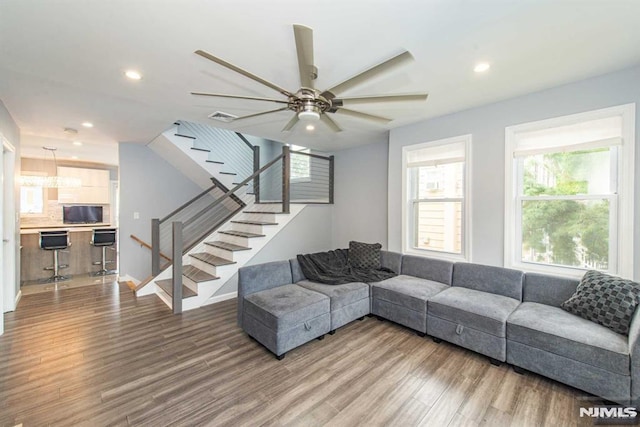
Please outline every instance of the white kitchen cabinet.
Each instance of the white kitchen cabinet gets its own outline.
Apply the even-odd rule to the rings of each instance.
[[[73,188],[58,188],[58,203],[63,204],[110,204],[109,195],[109,170],[66,167],[59,166],[57,172],[59,176],[77,178],[81,180],[81,186]]]

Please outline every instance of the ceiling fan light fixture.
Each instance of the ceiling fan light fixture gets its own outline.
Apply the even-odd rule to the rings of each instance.
[[[311,122],[316,122],[320,120],[320,113],[316,111],[302,111],[298,113],[298,119],[302,121]]]

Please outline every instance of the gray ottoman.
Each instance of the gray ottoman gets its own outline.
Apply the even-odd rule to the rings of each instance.
[[[279,361],[285,356],[286,352],[311,340],[320,337],[329,332],[331,327],[330,306],[330,298],[321,294],[293,284],[289,284],[253,293],[244,297],[243,309],[244,313],[244,328],[247,333],[276,355]]]

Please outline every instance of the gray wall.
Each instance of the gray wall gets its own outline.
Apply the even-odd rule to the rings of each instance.
[[[471,183],[472,248],[471,253],[473,262],[499,266],[503,264],[504,216],[504,145],[505,127],[518,124],[630,103],[636,103],[636,140],[635,225],[634,248],[636,256],[635,266],[635,277],[640,276],[640,218],[638,214],[640,194],[640,149],[637,142],[640,136],[640,66],[629,69],[480,107],[441,117],[392,130],[390,134],[389,151],[389,182],[388,223],[389,249],[401,251],[401,155],[403,146],[466,134],[472,134]],[[370,222],[369,231],[373,236],[384,223],[380,218],[377,223]],[[359,215],[354,211],[353,216]]]
[[[121,275],[129,275],[139,280],[143,280],[151,274],[151,252],[133,241],[129,236],[133,234],[150,244],[151,239],[151,219],[163,217],[201,192],[200,188],[150,149],[143,145],[119,143],[120,200],[119,225],[120,262],[119,271]],[[139,212],[140,219],[133,219],[134,212]]]
[[[0,132],[15,148],[15,171],[14,176],[19,177],[21,172],[20,159],[20,131],[17,125],[1,100],[0,101]],[[20,201],[19,188],[16,184],[14,193],[15,203],[15,215],[18,220],[14,233],[16,245],[15,252],[16,252],[15,259],[16,260],[15,273],[16,280],[15,287],[15,294],[17,295],[20,289],[20,228],[19,223]]]
[[[335,177],[332,248],[346,248],[350,240],[373,243],[380,242],[385,249],[388,245],[387,238],[387,192],[388,146],[387,142],[383,142],[335,152]]]
[[[302,211],[261,250],[246,264],[253,265],[273,261],[295,258],[297,254],[303,254],[329,250],[333,248],[331,237],[333,205],[307,205]],[[222,295],[237,291],[237,273],[215,294]]]

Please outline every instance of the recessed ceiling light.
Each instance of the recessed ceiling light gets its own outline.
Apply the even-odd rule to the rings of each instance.
[[[71,159],[76,160],[78,159],[78,156],[72,156]]]
[[[82,126],[88,128],[92,128],[94,125],[90,122],[84,122],[83,121]]]
[[[306,130],[311,131],[312,131],[316,128],[315,127],[313,124],[308,124],[306,127]]]
[[[125,72],[125,76],[130,79],[133,80],[140,80],[142,79],[142,75],[137,71],[133,70],[128,70]]]
[[[487,62],[480,62],[475,65],[474,70],[476,73],[480,73],[485,72],[490,69],[490,64]]]
[[[80,141],[75,141],[74,140],[73,145],[77,146],[81,146],[84,144]]]

